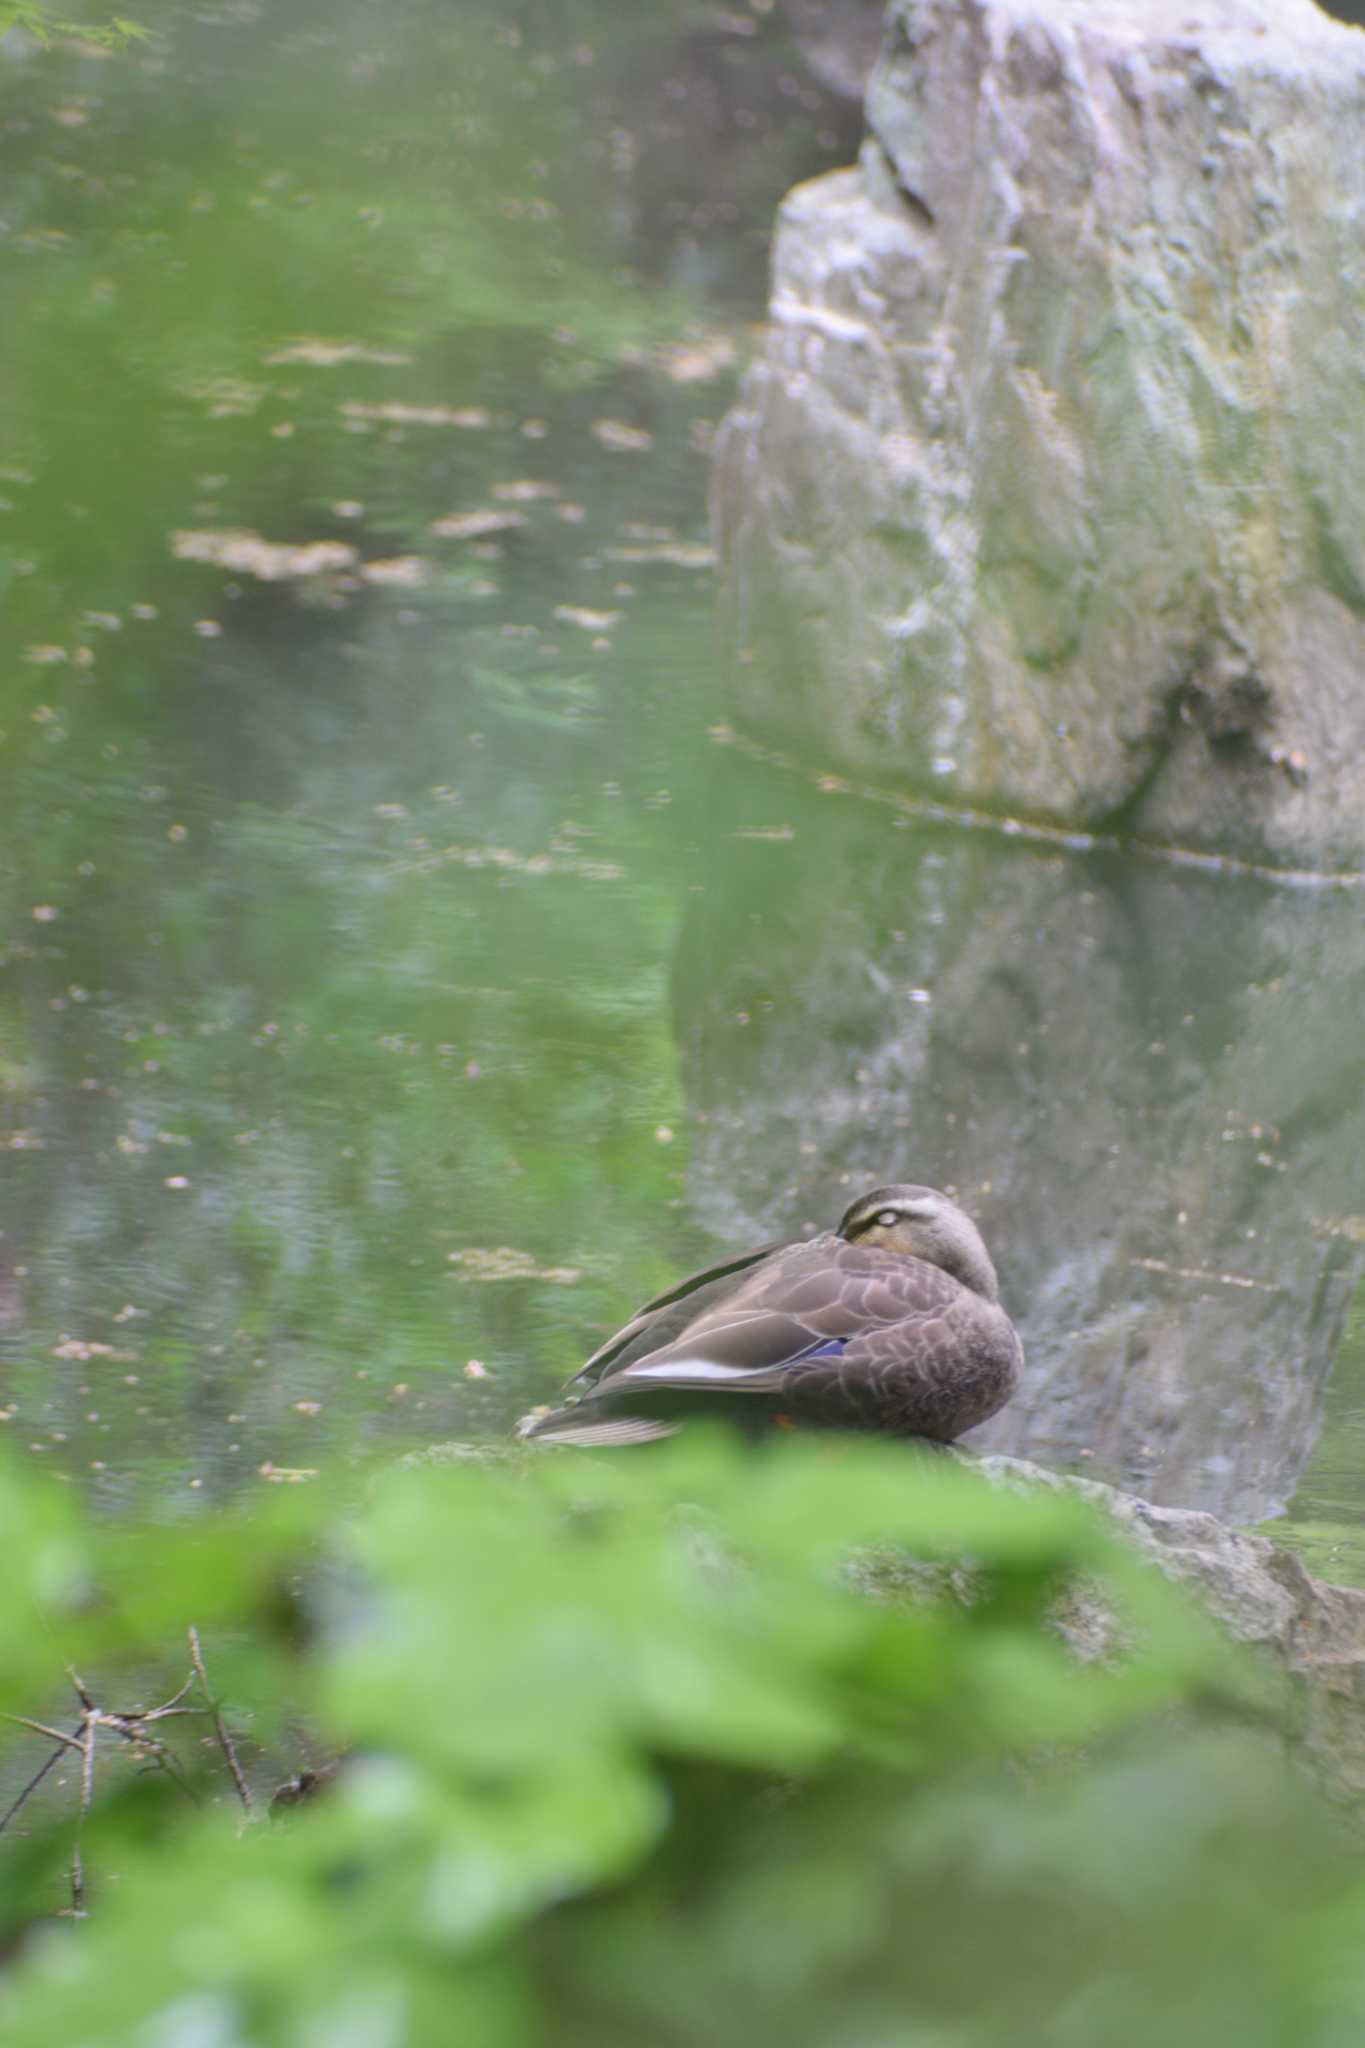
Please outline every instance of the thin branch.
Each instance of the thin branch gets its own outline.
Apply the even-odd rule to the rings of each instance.
[[[192,1662],[210,1710],[217,1737],[244,1811],[248,1819],[254,1818],[254,1804],[251,1791],[241,1767],[231,1736],[226,1726],[210,1686],[205,1666],[197,1628],[191,1624],[187,1632]]]
[[[196,1808],[202,1808],[204,1802],[179,1760],[161,1745],[157,1743],[154,1758],[155,1764],[169,1775]]]
[[[97,1710],[92,1709],[87,1715],[83,1726],[81,1746],[83,1754],[79,1816],[71,1863],[71,1918],[86,1918],[84,1872],[81,1845],[83,1831],[93,1800],[95,1749],[100,1717]],[[84,1689],[73,1673],[73,1681],[84,1697]]]
[[[97,1711],[96,1703],[92,1695],[80,1676],[72,1666],[67,1666],[68,1674],[82,1706],[87,1714]]]
[[[149,1760],[150,1766],[166,1772],[196,1807],[202,1806],[202,1800],[179,1761],[159,1739],[147,1733],[142,1726],[142,1716],[103,1714],[100,1718],[101,1725],[109,1727],[129,1741],[142,1758]]]
[[[7,1713],[0,1717],[40,1734],[58,1745],[74,1749],[84,1755],[84,1746],[79,1734],[72,1735],[26,1716]]]
[[[100,1716],[96,1713],[88,1717],[84,1728],[82,1745],[84,1753],[81,1784],[80,1816],[83,1823],[92,1806],[95,1748]]]
[[[46,1760],[16,1797],[0,1820],[0,1834],[4,1831],[61,1758],[62,1749],[56,1746]]]
[[[193,1670],[178,1690],[165,1702],[159,1706],[125,1718],[136,1718],[146,1721],[153,1721],[177,1712],[195,1712],[201,1710],[193,1709],[183,1709],[180,1705],[192,1688],[195,1682],[196,1674]]]
[[[37,1733],[53,1744],[52,1751],[0,1818],[0,1834],[7,1828],[66,1752],[75,1751],[81,1759],[79,1807],[70,1865],[71,1903],[63,1917],[87,1918],[82,1836],[93,1806],[96,1753],[100,1729],[108,1729],[130,1744],[143,1767],[164,1770],[196,1806],[203,1802],[179,1760],[151,1730],[150,1724],[166,1719],[210,1713],[217,1737],[246,1816],[254,1818],[253,1799],[230,1735],[210,1687],[197,1630],[189,1628],[192,1668],[190,1675],[172,1695],[157,1706],[124,1712],[102,1708],[78,1672],[71,1666],[67,1670],[83,1711],[79,1728],[70,1733],[29,1716],[5,1713],[0,1718]],[[196,1683],[202,1688],[208,1705],[201,1707],[182,1704]]]

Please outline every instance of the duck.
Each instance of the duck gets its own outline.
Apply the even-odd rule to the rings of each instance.
[[[850,1204],[836,1228],[807,1239],[772,1242],[691,1275],[646,1303],[590,1357],[563,1389],[558,1406],[534,1410],[517,1424],[520,1437],[539,1443],[589,1447],[640,1443],[672,1435],[696,1414],[730,1415],[749,1433],[800,1427],[870,1431],[944,1445],[993,1416],[1015,1392],[1024,1366],[1022,1341],[999,1299],[996,1271],[976,1224],[949,1195],[928,1186],[896,1184],[873,1188]]]

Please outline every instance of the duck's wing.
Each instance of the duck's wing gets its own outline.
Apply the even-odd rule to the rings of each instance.
[[[594,1386],[610,1368],[623,1365],[666,1344],[734,1288],[736,1278],[790,1247],[790,1241],[778,1240],[762,1245],[744,1255],[695,1272],[639,1307],[631,1318],[596,1350],[565,1387],[565,1393]]]
[[[773,1390],[793,1364],[820,1356],[841,1357],[852,1339],[933,1312],[962,1290],[939,1268],[825,1236],[773,1249],[740,1280],[730,1279],[717,1299],[691,1298],[677,1305],[688,1312],[676,1331],[654,1323],[642,1332],[650,1341],[617,1354],[593,1377],[601,1392],[648,1386],[733,1388],[736,1392]]]
[[[603,1403],[637,1361],[661,1358],[683,1332],[712,1317],[724,1317],[724,1303],[771,1262],[807,1248],[807,1242],[778,1240],[691,1275],[648,1302],[591,1356],[564,1389],[564,1406],[524,1416],[518,1424],[519,1435],[586,1444],[614,1444],[672,1434],[675,1424],[613,1415]]]

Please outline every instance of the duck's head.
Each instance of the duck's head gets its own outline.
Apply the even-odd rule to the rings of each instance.
[[[957,1204],[940,1191],[916,1185],[892,1185],[875,1189],[855,1201],[842,1217],[837,1233],[844,1240],[919,1259],[943,1268],[970,1289],[992,1302],[998,1300],[998,1284],[993,1264],[975,1224]]]

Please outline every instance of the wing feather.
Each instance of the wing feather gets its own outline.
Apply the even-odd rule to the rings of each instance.
[[[741,1257],[696,1272],[639,1307],[631,1318],[595,1351],[568,1384],[570,1388],[595,1385],[613,1364],[628,1362],[671,1340],[716,1298],[729,1296],[736,1276],[789,1248],[789,1241],[772,1241]]]
[[[831,1339],[801,1319],[770,1310],[757,1310],[702,1318],[673,1343],[653,1351],[610,1375],[613,1390],[642,1382],[680,1388],[724,1385],[734,1392],[765,1392],[779,1388],[789,1367],[801,1360],[831,1349]]]

